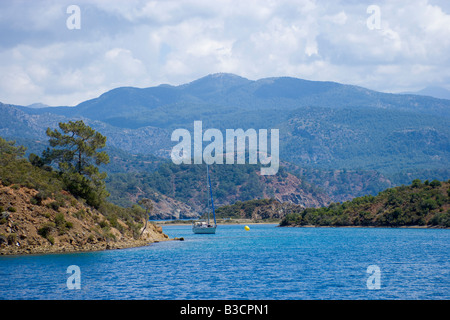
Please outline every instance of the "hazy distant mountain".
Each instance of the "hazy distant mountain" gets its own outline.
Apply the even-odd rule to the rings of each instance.
[[[31,104],[25,107],[32,108],[48,108],[51,106],[41,103],[35,103]]]
[[[413,94],[417,95],[428,96],[441,99],[445,99],[450,100],[450,90],[445,89],[445,88],[434,86],[430,86],[415,92],[405,92],[405,94]]]
[[[346,85],[333,82],[311,81],[287,77],[261,79],[253,81],[231,74],[214,74],[180,86],[161,85],[156,87],[144,88],[123,87],[111,90],[94,99],[83,102],[74,107],[59,107],[32,109],[22,108],[25,112],[32,114],[52,113],[72,117],[78,116],[105,122],[114,126],[132,129],[147,126],[166,128],[172,128],[201,119],[216,127],[227,127],[226,122],[249,127],[266,124],[269,118],[278,123],[285,112],[303,107],[315,106],[340,109],[353,107],[360,108],[376,108],[450,117],[450,102],[417,95],[405,95],[382,93],[351,85]]]

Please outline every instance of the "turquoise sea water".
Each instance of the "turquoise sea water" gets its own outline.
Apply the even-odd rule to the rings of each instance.
[[[173,241],[157,243],[146,247],[119,250],[85,253],[0,257],[0,299],[199,299],[284,299],[450,299],[450,230],[429,229],[349,228],[280,228],[275,225],[250,225],[250,231],[245,231],[243,225],[220,225],[215,235],[193,235],[190,226],[164,226],[163,231],[171,237],[184,237],[185,241]],[[71,265],[79,266],[80,273],[80,289],[68,290],[67,280],[71,275],[66,270]],[[367,273],[367,268],[372,265],[379,267],[380,289],[369,289],[367,281],[374,274]]]

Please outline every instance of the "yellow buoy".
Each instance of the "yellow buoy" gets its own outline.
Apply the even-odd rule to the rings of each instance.
[[[249,231],[251,229],[247,226],[246,226],[243,228],[247,231]]]

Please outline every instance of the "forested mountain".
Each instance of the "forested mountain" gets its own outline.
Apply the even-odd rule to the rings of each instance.
[[[197,187],[203,173],[200,167],[180,168],[170,165],[170,152],[175,143],[169,138],[175,128],[185,128],[192,132],[195,119],[203,121],[203,129],[216,128],[223,132],[227,129],[280,129],[280,158],[290,187],[278,194],[280,199],[288,193],[313,195],[308,188],[304,189],[307,183],[318,194],[328,197],[329,201],[343,201],[367,194],[374,195],[387,188],[409,183],[416,178],[446,180],[450,178],[450,100],[415,95],[382,93],[360,87],[332,82],[311,81],[287,77],[261,79],[254,81],[230,74],[213,74],[180,86],[163,85],[147,88],[122,87],[106,92],[97,98],[83,102],[73,107],[31,108],[0,103],[0,136],[26,146],[29,152],[40,154],[47,145],[46,128],[56,128],[59,122],[82,119],[88,125],[107,137],[107,150],[112,162],[102,169],[109,173],[108,184],[112,201],[128,205],[144,192],[156,192],[155,197],[165,198],[165,210],[170,211],[173,206],[183,206],[185,212],[200,209],[200,198],[187,189]],[[251,171],[249,166],[235,165],[233,169],[235,181],[218,169],[216,178],[222,183],[217,185],[218,203],[223,204],[255,198],[277,195],[275,184],[269,182]],[[166,187],[177,177],[178,191]],[[303,203],[291,195],[290,202]],[[313,206],[324,202],[310,202]],[[298,191],[296,185],[304,183]]]
[[[0,126],[0,135],[9,138],[42,138],[46,127],[55,127],[57,123],[65,119],[84,119],[86,123],[108,137],[108,145],[134,153],[152,154],[167,157],[174,144],[170,139],[171,132],[176,128],[192,129],[194,120],[203,120],[203,128],[217,128],[221,130],[243,128],[265,129],[280,128],[280,158],[301,166],[331,169],[358,169],[375,170],[385,173],[395,173],[407,169],[436,169],[449,168],[450,142],[450,101],[417,95],[389,94],[374,91],[359,87],[331,82],[310,81],[287,77],[262,79],[253,81],[232,74],[215,74],[178,86],[163,85],[142,89],[129,87],[117,88],[73,107],[31,108],[16,106],[0,105],[0,113],[4,120]]]
[[[422,169],[429,168],[450,168],[450,118],[438,117],[417,113],[371,108],[357,109],[353,108],[337,109],[309,107],[293,111],[289,115],[289,119],[280,126],[281,138],[280,154],[282,158],[295,164],[326,168],[338,168],[376,170],[385,173],[392,173],[411,168]]]

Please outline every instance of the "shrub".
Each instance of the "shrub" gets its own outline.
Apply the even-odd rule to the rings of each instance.
[[[41,205],[43,200],[47,199],[49,196],[48,192],[44,191],[41,191],[32,198],[35,199],[37,205]]]
[[[60,206],[58,202],[54,201],[52,202],[48,204],[47,203],[47,207],[53,209],[53,210],[58,211],[58,210]]]
[[[432,188],[439,187],[442,185],[440,181],[437,180],[433,180],[430,184],[430,186],[434,187]]]
[[[426,210],[433,210],[437,208],[438,208],[438,204],[437,204],[436,200],[432,199],[427,199],[422,202],[421,207]]]
[[[125,230],[123,225],[118,222],[118,218],[117,215],[113,214],[112,216],[108,217],[108,220],[110,224],[110,226],[115,228],[121,232],[122,233],[124,233]]]
[[[118,222],[117,215],[114,214],[109,217],[108,218],[109,224],[112,226],[110,227],[118,228],[119,224]]]
[[[450,214],[447,210],[447,212],[442,212],[436,213],[432,219],[430,220],[430,224],[433,225],[438,225],[446,227],[450,227]]]
[[[53,236],[49,235],[48,235],[47,239],[53,246],[55,242],[55,241]]]
[[[103,220],[99,222],[99,226],[103,229],[105,229],[109,228],[109,224],[107,220]]]
[[[107,241],[111,240],[115,241],[117,240],[115,235],[113,233],[109,232],[104,232],[103,237],[104,235],[104,237]]]
[[[94,243],[95,238],[96,237],[92,234],[91,233],[88,237],[88,242],[92,243],[93,241]]]
[[[10,233],[9,235],[8,233],[7,240],[9,245],[15,244],[17,240],[17,235],[14,233]]]
[[[72,215],[78,219],[84,218],[86,215],[86,213],[84,209],[81,209],[76,212]]]
[[[65,222],[64,214],[62,213],[58,213],[55,217],[55,224],[57,228],[62,228],[60,227],[64,226]]]
[[[50,235],[51,231],[55,228],[55,224],[50,222],[46,223],[42,226],[42,227],[38,229],[38,234],[47,240]]]
[[[417,188],[421,186],[421,181],[420,179],[416,179],[412,181],[412,186],[413,188]]]
[[[60,235],[64,234],[67,230],[73,227],[73,223],[66,221],[63,213],[58,213],[55,217],[55,225],[58,230]]]

